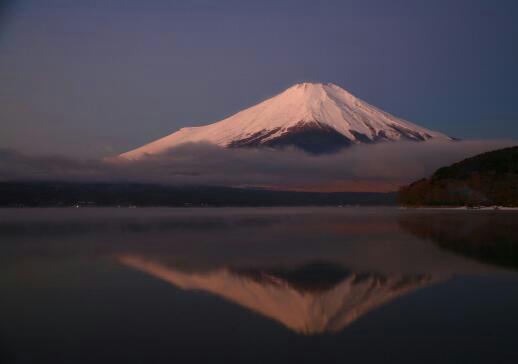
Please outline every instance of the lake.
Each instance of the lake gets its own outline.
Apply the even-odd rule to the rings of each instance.
[[[0,209],[0,363],[205,363],[210,362],[234,363],[342,362],[353,363],[517,363],[518,355],[518,211],[405,210],[373,207],[307,208],[160,208]]]

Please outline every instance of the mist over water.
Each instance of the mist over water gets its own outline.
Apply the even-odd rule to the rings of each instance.
[[[316,360],[320,362],[378,362],[389,356],[399,362],[488,362],[497,351],[499,357],[513,362],[517,355],[514,346],[518,324],[518,284],[516,254],[518,243],[514,211],[410,211],[391,208],[297,208],[85,209],[0,209],[0,288],[4,294],[0,304],[0,346],[5,363],[32,362],[172,362],[204,362],[215,359],[227,362],[278,362]]]
[[[63,181],[86,182],[130,182],[178,185],[259,186],[282,188],[298,187],[324,190],[347,191],[395,191],[400,186],[432,174],[436,169],[478,154],[517,144],[511,140],[471,140],[452,142],[404,142],[354,146],[332,154],[312,155],[296,149],[273,150],[269,149],[227,149],[205,143],[189,143],[178,146],[161,155],[151,155],[136,161],[111,159],[99,160],[79,160],[63,156],[33,156],[10,150],[0,150],[0,181]]]

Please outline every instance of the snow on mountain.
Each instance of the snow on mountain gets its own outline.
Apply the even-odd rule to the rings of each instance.
[[[220,121],[206,126],[183,128],[172,134],[121,155],[128,159],[138,159],[148,154],[160,154],[175,146],[189,142],[208,142],[224,147],[255,147],[262,146],[275,147],[294,146],[310,152],[332,152],[353,144],[404,140],[423,141],[435,138],[451,140],[448,136],[419,126],[391,115],[361,100],[335,84],[327,83],[300,83],[271,98]]]

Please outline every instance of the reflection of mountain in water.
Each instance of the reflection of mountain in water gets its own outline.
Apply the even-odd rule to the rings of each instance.
[[[441,248],[476,259],[482,262],[508,267],[518,268],[518,232],[517,215],[512,212],[479,212],[475,211],[471,213],[465,212],[435,212],[415,214],[404,214],[400,216],[399,223],[403,230],[407,231],[420,238],[428,239]]]
[[[339,331],[366,313],[396,298],[433,283],[429,275],[394,275],[384,276],[376,274],[355,274],[332,265],[318,265],[308,266],[298,270],[260,270],[235,271],[227,269],[221,269],[208,272],[185,272],[161,263],[136,256],[122,256],[118,259],[124,264],[154,276],[185,290],[199,290],[211,293],[275,320],[294,331],[305,334],[316,334]]]

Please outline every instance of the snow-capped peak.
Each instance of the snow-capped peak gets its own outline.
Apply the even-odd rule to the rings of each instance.
[[[386,141],[411,140],[422,141],[434,138],[452,139],[443,134],[426,129],[391,115],[361,100],[342,88],[332,83],[320,83],[305,82],[296,84],[279,94],[256,105],[239,112],[221,121],[205,126],[183,128],[168,136],[121,155],[123,158],[137,159],[148,154],[160,154],[177,145],[189,142],[209,142],[223,147],[266,146],[277,147],[291,145],[314,152],[323,151],[333,151],[352,144]]]

